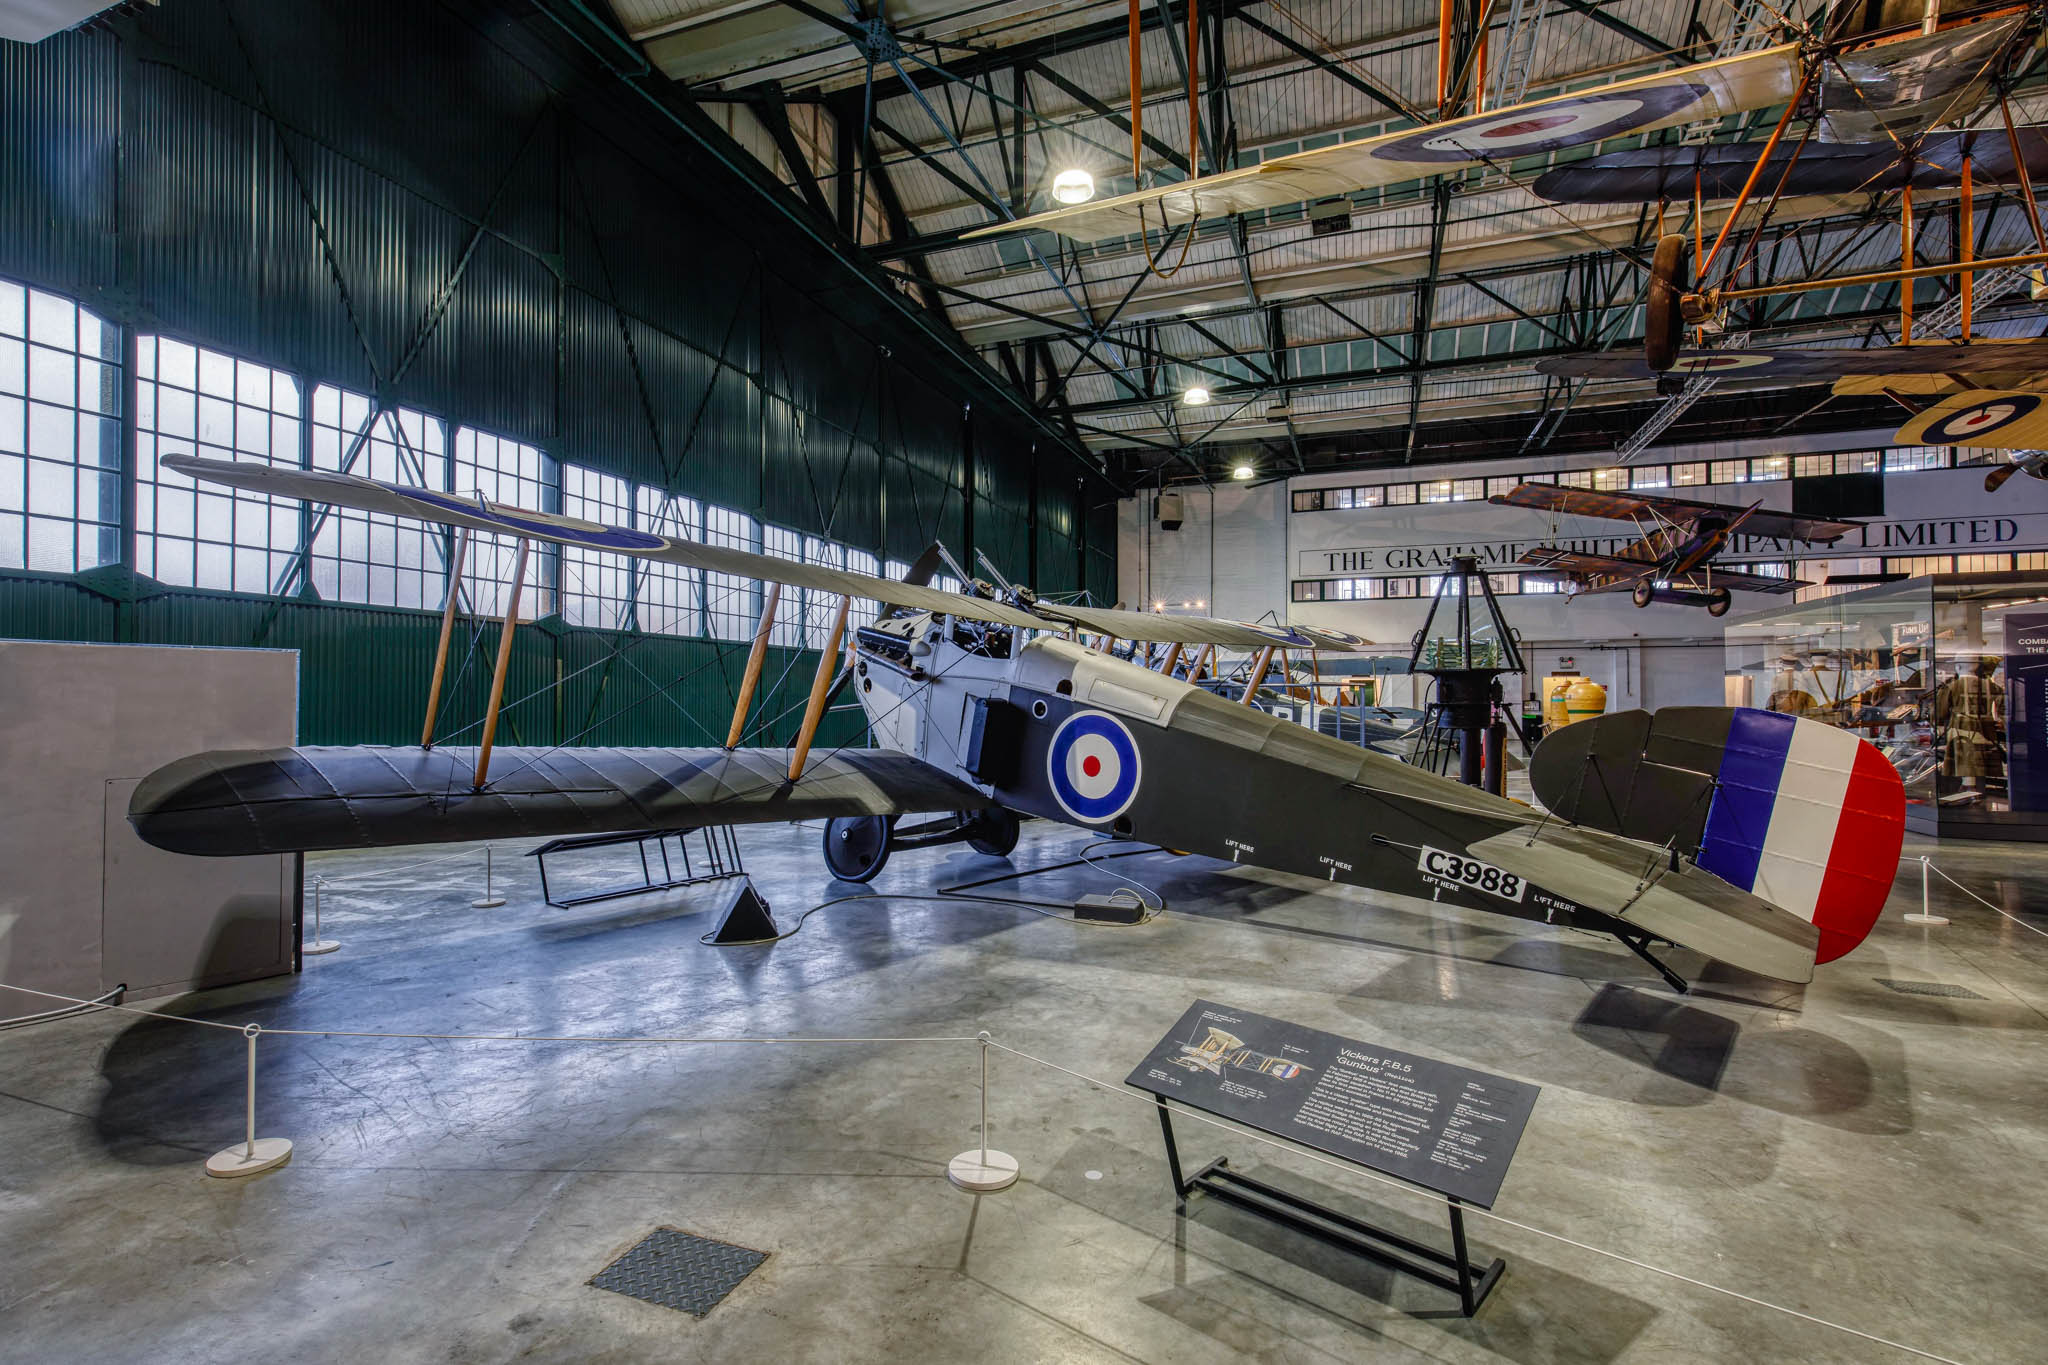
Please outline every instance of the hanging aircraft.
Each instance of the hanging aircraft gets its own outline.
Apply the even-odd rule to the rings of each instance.
[[[1895,145],[1978,108],[2039,32],[2041,18],[2032,4],[1905,0],[1837,4],[1821,31],[1782,25],[1793,40],[1723,58],[1331,145],[996,224],[963,234],[968,239],[1022,231],[1045,231],[1084,244],[1484,167],[1503,169],[1513,160],[1773,107],[1809,111],[1828,142]],[[1445,113],[1460,106],[1485,58],[1468,58],[1463,72],[1450,71],[1447,50],[1440,61],[1437,109]],[[1133,171],[1143,179],[1138,137],[1133,119]]]
[[[955,812],[981,848],[1007,853],[1023,814],[1221,859],[1613,934],[1682,990],[1685,986],[1648,948],[1666,941],[1766,976],[1799,983],[1864,938],[1890,891],[1903,832],[1903,793],[1892,767],[1852,734],[1785,716],[1715,707],[1607,718],[1660,738],[1674,766],[1644,769],[1626,809],[1604,809],[1574,793],[1591,766],[1547,765],[1537,791],[1580,813],[1575,824],[1341,742],[1178,678],[1175,664],[1150,669],[1074,637],[1259,650],[1246,690],[1255,693],[1290,629],[1048,603],[1025,592],[958,594],[343,474],[168,456],[166,470],[255,493],[432,522],[477,532],[617,553],[764,581],[763,608],[723,748],[493,749],[508,633],[478,749],[432,746],[432,707],[422,746],[315,746],[193,754],[155,771],[136,788],[128,818],[145,841],[176,852],[218,856],[827,818],[827,864],[843,878],[870,878],[896,845],[893,820],[911,812]],[[840,599],[792,748],[740,747],[783,585]],[[810,751],[836,676],[855,688],[878,748]],[[851,602],[858,597],[889,609],[853,632],[850,666],[839,666]],[[1586,765],[1620,764],[1605,740]],[[518,573],[503,630],[516,622]]]
[[[1627,591],[1638,608],[1662,601],[1704,606],[1711,616],[1724,616],[1732,605],[1731,588],[1778,594],[1809,585],[1795,578],[1770,576],[1714,565],[1735,533],[1781,541],[1829,544],[1860,528],[1861,523],[1810,518],[1763,510],[1760,503],[1745,507],[1661,496],[1591,491],[1546,484],[1524,483],[1488,499],[1494,504],[1631,522],[1641,540],[1617,554],[1603,554],[1545,545],[1525,551],[1516,563],[1529,569],[1553,571],[1571,595]]]

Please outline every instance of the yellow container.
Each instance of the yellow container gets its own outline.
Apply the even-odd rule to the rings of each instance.
[[[1570,674],[1566,675],[1549,675],[1544,678],[1540,694],[1543,700],[1543,711],[1546,728],[1552,730],[1560,728],[1569,723],[1567,711],[1567,693],[1573,683],[1583,680],[1582,675]]]
[[[1565,701],[1567,723],[1573,723],[1603,715],[1607,700],[1606,690],[1602,685],[1581,677],[1566,690]]]

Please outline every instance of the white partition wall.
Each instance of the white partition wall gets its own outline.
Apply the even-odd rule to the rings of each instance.
[[[298,655],[291,651],[0,641],[0,887],[0,981],[90,999],[124,983],[133,999],[287,973],[295,963],[300,873],[295,855],[211,860],[164,853],[139,841],[126,821],[127,800],[140,778],[167,761],[203,749],[289,745],[296,740]],[[0,1020],[43,1012],[59,1003],[0,991]]]

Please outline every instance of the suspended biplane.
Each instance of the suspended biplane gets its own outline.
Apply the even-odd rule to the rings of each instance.
[[[1579,757],[1531,764],[1549,816],[1293,724],[1174,676],[1185,647],[1256,649],[1246,694],[1258,689],[1277,650],[1310,646],[1294,629],[1048,603],[1022,590],[960,594],[342,474],[167,456],[165,470],[261,494],[455,526],[461,536],[500,534],[559,544],[764,581],[763,606],[725,747],[492,750],[508,635],[479,748],[320,746],[192,754],[149,775],[134,792],[128,816],[145,841],[179,853],[227,855],[356,848],[464,839],[680,829],[825,817],[827,865],[849,879],[870,877],[888,855],[898,815],[957,812],[979,847],[1006,853],[1022,813],[1211,857],[1610,933],[1648,959],[1651,941],[1671,942],[1766,976],[1797,982],[1865,937],[1891,887],[1903,831],[1903,794],[1892,768],[1854,734],[1766,712],[1712,708],[1625,714],[1569,727]],[[783,585],[840,599],[793,747],[740,747]],[[878,749],[811,749],[836,677],[854,685]],[[1111,639],[1167,645],[1168,660],[1152,669],[1098,647]],[[883,603],[879,619],[855,627],[847,667],[839,662],[854,599]],[[517,571],[503,630],[517,620]]]
[[[1641,540],[1613,555],[1548,545],[1527,549],[1516,563],[1555,576],[1570,595],[1627,591],[1638,608],[1662,601],[1704,606],[1711,616],[1724,616],[1732,604],[1731,589],[1781,594],[1809,585],[1800,580],[1717,566],[1715,562],[1736,532],[1777,542],[1831,543],[1860,528],[1860,523],[1803,517],[1762,509],[1761,503],[1747,506],[1712,503],[1655,495],[1595,491],[1525,482],[1488,499],[1492,503],[1570,515],[1626,521],[1634,525]]]
[[[1788,41],[1719,59],[1268,159],[1259,164],[1155,186],[978,229],[965,237],[1041,229],[1083,244],[1483,167],[1501,169],[1520,158],[1781,106],[1813,115],[1826,141],[1894,146],[1980,106],[2039,31],[2037,7],[2023,3],[1942,3],[1938,0],[1859,0],[1837,5],[1822,32],[1796,32],[1786,24]],[[1437,110],[1442,113],[1461,106],[1484,64],[1484,44],[1453,72],[1441,34]],[[1133,119],[1134,171],[1141,172],[1137,126]]]

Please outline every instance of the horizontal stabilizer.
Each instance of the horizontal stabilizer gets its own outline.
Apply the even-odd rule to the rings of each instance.
[[[1470,844],[1471,855],[1541,886],[1567,888],[1572,899],[1644,932],[1745,970],[1787,982],[1806,983],[1813,977],[1819,933],[1815,926],[1682,859],[1674,871],[1671,854],[1663,848],[1588,829],[1551,825],[1538,830],[1514,829]]]
[[[861,815],[976,810],[993,804],[981,792],[929,764],[895,751],[863,749],[813,755],[800,781],[788,782],[789,751],[777,749],[497,748],[488,785],[473,790],[476,749],[358,746],[211,751],[179,759],[146,776],[130,798],[129,821],[146,842],[175,853],[218,856],[365,848],[487,839],[669,830]]]

